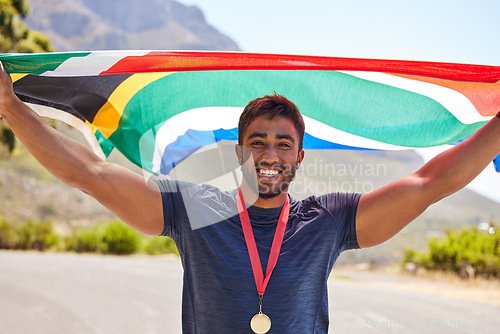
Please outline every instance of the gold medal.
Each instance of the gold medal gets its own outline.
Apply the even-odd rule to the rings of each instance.
[[[263,334],[267,333],[270,330],[271,326],[271,322],[270,318],[266,315],[262,313],[262,303],[263,295],[259,296],[259,313],[252,317],[251,321],[250,322],[250,326],[254,333]]]
[[[270,330],[271,326],[271,322],[270,318],[266,315],[260,312],[254,316],[251,320],[250,322],[250,326],[254,333],[262,334],[266,333]]]

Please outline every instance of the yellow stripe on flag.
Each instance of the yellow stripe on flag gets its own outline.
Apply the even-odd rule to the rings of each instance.
[[[14,73],[10,74],[10,75],[13,83],[23,78],[29,74],[23,73]]]
[[[159,72],[161,73],[139,73],[131,76],[125,80],[115,89],[106,102],[97,113],[92,122],[91,125],[99,130],[105,138],[109,138],[117,129],[125,107],[135,94],[149,84],[172,73]]]
[[[98,131],[96,130],[98,130],[96,126],[95,126],[91,123],[86,120],[85,119],[85,123],[91,130],[94,134]]]

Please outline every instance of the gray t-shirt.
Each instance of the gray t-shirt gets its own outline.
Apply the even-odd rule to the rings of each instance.
[[[184,269],[184,280],[182,314],[183,333],[239,333],[251,333],[250,320],[259,310],[259,299],[236,205],[236,190],[223,191],[208,185],[199,185],[178,181],[163,180],[158,182],[162,193],[165,226],[162,234],[171,237],[177,245]],[[360,194],[342,193],[333,193],[316,197],[312,196],[301,201],[290,199],[290,213],[278,261],[266,289],[263,300],[263,312],[269,316],[272,322],[270,333],[328,333],[328,307],[327,280],[334,263],[342,251],[359,247],[356,239],[355,216]],[[271,246],[281,208],[266,209],[250,206],[248,210],[262,265],[265,274]]]

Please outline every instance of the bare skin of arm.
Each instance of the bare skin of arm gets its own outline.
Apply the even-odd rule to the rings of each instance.
[[[147,184],[143,177],[123,167],[104,161],[83,145],[63,135],[49,126],[41,119],[26,105],[17,98],[13,92],[11,79],[1,65],[0,72],[0,113],[17,137],[34,157],[50,172],[61,181],[86,193],[95,198],[129,226],[142,233],[152,235],[159,235],[163,229],[163,213],[161,195],[157,185],[153,182]]]
[[[495,117],[486,124],[467,140],[435,157],[415,173],[391,183],[377,190],[362,195],[359,202],[356,220],[356,228],[359,246],[363,248],[381,244],[393,236],[422,213],[431,205],[445,197],[450,195],[466,186],[500,153],[500,118]]]

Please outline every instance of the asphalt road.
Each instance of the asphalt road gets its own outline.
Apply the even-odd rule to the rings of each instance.
[[[165,257],[125,257],[0,251],[0,333],[17,334],[98,334],[126,334],[181,333],[180,326],[181,318],[180,313],[182,269],[177,259]],[[374,333],[500,333],[500,307],[374,286],[353,280],[332,280],[329,287],[330,313],[330,333],[353,333],[357,334]]]

